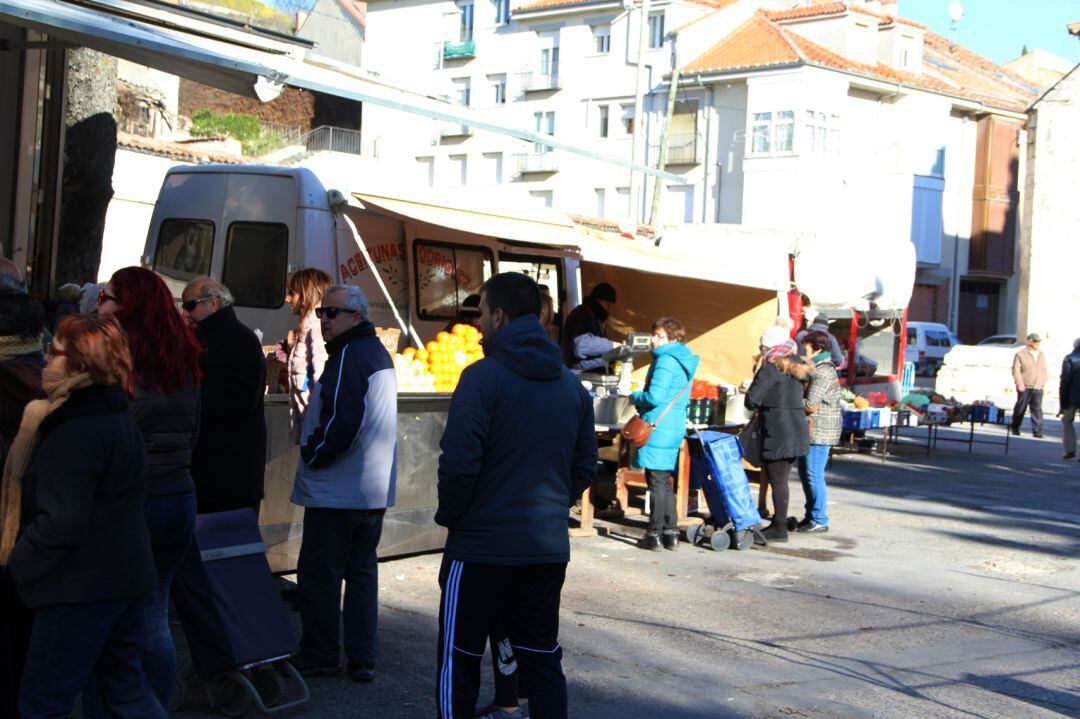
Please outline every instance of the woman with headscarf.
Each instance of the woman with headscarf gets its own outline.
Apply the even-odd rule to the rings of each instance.
[[[23,601],[36,611],[19,695],[19,713],[24,717],[67,717],[79,693],[92,683],[110,717],[164,719],[167,714],[154,694],[142,667],[146,597],[157,581],[144,512],[147,460],[141,434],[127,407],[133,366],[124,333],[114,318],[67,316],[59,323],[41,380],[48,398],[28,403],[17,436],[6,457],[0,491],[0,566],[5,566]]]
[[[786,542],[788,538],[787,518],[789,495],[788,480],[793,464],[809,451],[809,434],[804,402],[804,384],[813,375],[813,367],[797,356],[797,346],[786,328],[775,326],[768,329],[760,340],[761,356],[758,369],[745,398],[746,409],[759,413],[762,439],[763,477],[772,489],[774,512],[771,523],[762,533],[769,541]]]

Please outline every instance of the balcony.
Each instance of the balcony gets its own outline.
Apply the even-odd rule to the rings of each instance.
[[[696,134],[685,134],[683,135],[673,135],[669,138],[664,165],[695,165],[701,163],[698,140]],[[654,145],[651,149],[651,157],[659,156],[661,145]]]
[[[516,155],[517,161],[517,170],[519,175],[544,174],[549,174],[558,172],[558,162],[556,153],[552,151],[545,151],[543,152],[536,152],[524,153]]]
[[[522,92],[526,94],[532,93],[556,91],[561,88],[557,62],[553,64],[536,69],[525,70],[518,75]]]
[[[446,121],[439,121],[438,135],[440,139],[455,139],[471,137],[473,135],[473,131],[471,127],[463,124]]]
[[[464,42],[458,43],[444,42],[442,48],[442,56],[444,61],[471,59],[476,56],[476,48],[475,39],[470,39]]]

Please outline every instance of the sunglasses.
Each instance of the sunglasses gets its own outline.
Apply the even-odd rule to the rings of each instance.
[[[357,314],[357,311],[349,310],[344,308],[334,307],[319,307],[315,309],[316,317],[320,319],[325,317],[331,320],[336,319],[338,315],[344,313]]]
[[[111,301],[118,304],[117,300],[113,295],[108,294],[104,289],[100,290],[97,298],[97,302],[99,306],[103,304],[107,301]]]
[[[212,299],[212,297],[208,297],[204,298],[199,298],[182,301],[181,306],[185,311],[190,312],[194,311],[197,306]]]

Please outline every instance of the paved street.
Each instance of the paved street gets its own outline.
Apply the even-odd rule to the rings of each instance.
[[[562,626],[572,717],[662,718],[703,717],[1080,717],[1080,577],[1076,559],[1080,545],[1080,463],[1060,460],[1059,425],[1050,422],[1047,440],[1019,439],[1005,458],[1000,447],[978,447],[970,458],[964,445],[943,447],[928,460],[921,451],[904,447],[902,459],[885,463],[868,456],[838,457],[829,473],[832,533],[755,551],[718,553],[684,546],[676,553],[642,553],[620,535],[573,540],[573,556],[563,597]],[[433,686],[439,556],[431,554],[382,564],[382,655],[377,683],[365,687],[337,679],[313,679],[311,707],[289,714],[298,717],[434,717]],[[803,493],[792,483],[793,514],[800,506]],[[194,706],[183,717],[206,717]]]

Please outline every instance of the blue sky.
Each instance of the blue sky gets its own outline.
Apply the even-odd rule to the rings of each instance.
[[[1004,64],[1018,57],[1025,43],[1030,49],[1044,48],[1074,63],[1080,60],[1080,39],[1067,33],[1066,24],[1080,20],[1080,0],[961,0],[964,8],[964,18],[958,25],[956,37],[957,43],[999,64]],[[900,15],[926,25],[937,34],[949,38],[951,22],[947,10],[950,0],[898,0]]]

